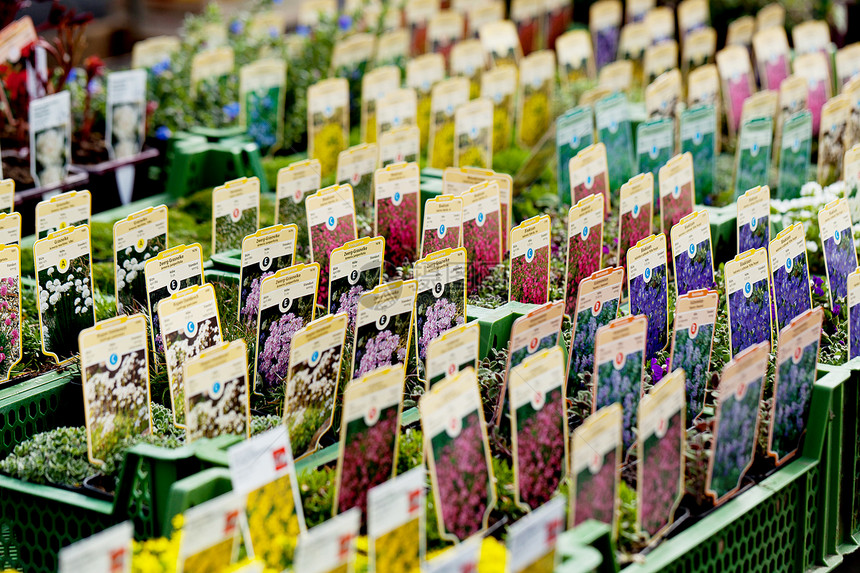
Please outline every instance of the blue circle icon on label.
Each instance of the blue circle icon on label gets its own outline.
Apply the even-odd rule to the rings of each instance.
[[[579,139],[577,135],[573,135],[571,139],[571,147],[576,147],[578,144]]]
[[[634,216],[638,216],[640,208],[638,204],[636,206],[635,204],[632,211]]]
[[[644,272],[644,277],[646,281],[649,280],[650,280],[651,276],[652,273],[651,268],[646,268]]]
[[[586,184],[589,186],[591,186],[592,182],[592,177],[589,175],[586,180]]]
[[[109,361],[111,365],[116,365],[118,362],[118,357],[116,353],[112,353],[109,358]]]
[[[587,238],[588,234],[589,234],[589,230],[588,226],[584,226],[581,233],[583,239]]]
[[[746,294],[750,294],[751,292],[752,286],[750,282],[746,282],[744,287],[744,291]]]
[[[837,229],[834,233],[834,239],[836,243],[839,243],[841,239],[841,232]]]
[[[790,257],[786,259],[785,266],[786,271],[791,271],[793,265],[793,261]]]
[[[186,330],[190,333],[194,333],[196,326],[194,322],[193,321],[189,321],[186,326]]]
[[[754,143],[752,147],[752,153],[755,154],[758,152],[758,147],[757,143]]]
[[[312,362],[316,362],[319,358],[319,351],[315,350],[312,354],[311,359]]]
[[[696,245],[691,243],[689,246],[688,250],[689,254],[691,257],[695,255],[696,249]]]
[[[401,196],[400,192],[395,192],[394,197],[394,201],[399,203]]]
[[[330,227],[334,227],[335,225],[335,220],[333,216],[330,216],[328,219],[328,224]]]
[[[215,382],[213,385],[213,393],[217,393],[216,394],[221,390],[221,383],[219,382]]]
[[[527,260],[531,260],[533,258],[534,254],[534,250],[531,248],[530,247],[527,251],[526,256]]]
[[[440,237],[444,236],[446,231],[446,227],[443,223],[442,225],[440,225],[438,232]]]
[[[484,220],[484,215],[483,213],[479,213],[477,217],[477,221],[481,224]]]
[[[756,227],[758,222],[756,217],[752,217],[751,221],[750,222],[750,228],[754,230]]]

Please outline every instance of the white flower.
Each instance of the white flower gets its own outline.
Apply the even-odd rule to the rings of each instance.
[[[59,294],[55,293],[53,293],[49,298],[49,302],[52,306],[56,304],[56,303],[59,299]]]
[[[114,136],[120,140],[125,140],[136,139],[139,126],[139,118],[137,110],[133,105],[119,105],[114,108],[112,127]],[[120,156],[118,150],[116,156]]]
[[[91,307],[93,303],[93,299],[90,297],[88,297],[84,302],[85,306],[87,307]]]
[[[53,275],[54,269],[53,267],[49,267],[47,271],[47,273],[49,276]]]
[[[38,160],[45,166],[59,166],[62,161],[62,156],[66,140],[59,129],[50,129],[41,133],[36,136],[36,151]]]

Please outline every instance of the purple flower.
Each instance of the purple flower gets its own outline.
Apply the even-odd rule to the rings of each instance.
[[[652,358],[666,346],[668,340],[667,289],[666,264],[662,264],[651,269],[651,279],[646,282],[643,275],[633,277],[630,286],[630,308],[633,315],[644,314],[648,320],[647,335],[646,358]]]
[[[457,304],[453,302],[449,302],[445,297],[441,297],[426,309],[426,317],[418,317],[420,335],[418,343],[419,356],[421,360],[425,360],[427,345],[451,328],[464,323],[464,318]]]
[[[780,461],[798,448],[807,423],[812,388],[815,380],[818,351],[818,340],[804,347],[800,360],[796,364],[791,355],[778,366],[778,377],[775,389],[774,404],[773,449]]]
[[[620,368],[616,368],[614,360],[610,360],[598,365],[595,383],[596,399],[596,410],[617,402],[623,407],[623,442],[625,450],[631,446],[635,440],[634,429],[637,425],[637,414],[640,397],[643,362],[642,350],[627,353],[624,362]]]
[[[682,447],[682,433],[680,412],[677,412],[668,422],[665,434],[661,438],[654,434],[644,437],[644,458],[638,462],[643,464],[643,487],[639,489],[643,495],[639,500],[641,520],[643,529],[653,536],[671,521],[675,503],[681,493],[680,489],[682,482],[680,478],[683,474],[681,457]]]
[[[582,310],[577,316],[572,336],[568,386],[568,397],[573,398],[579,389],[578,373],[583,372],[591,373],[594,369],[594,352],[595,336],[598,329],[616,318],[618,307],[618,299],[611,299],[602,303],[600,311],[595,315],[590,308]]]
[[[826,238],[823,243],[831,300],[841,299],[847,297],[847,276],[857,268],[857,263],[851,229],[849,227],[838,232],[840,240],[837,244],[834,236]]]
[[[785,263],[774,269],[773,276],[774,299],[776,303],[778,331],[783,329],[795,317],[812,308],[809,285],[808,271],[806,265],[806,253],[804,252],[791,259],[788,271]]]
[[[349,31],[352,26],[352,17],[346,14],[341,14],[338,19],[338,28],[342,31]]]
[[[545,397],[545,403],[540,410],[535,411],[530,402],[517,409],[517,444],[519,497],[522,501],[534,509],[548,501],[565,475],[564,452],[564,426],[566,422],[563,414],[561,388],[556,388]]]
[[[269,327],[262,350],[259,355],[258,374],[268,387],[280,384],[286,379],[289,365],[289,358],[292,336],[306,324],[304,319],[290,312],[282,316]]]
[[[311,33],[311,31],[309,27],[305,25],[300,25],[296,27],[296,34],[302,37],[309,37]]]
[[[229,32],[235,35],[241,34],[244,29],[244,25],[243,22],[235,18],[229,25]]]
[[[399,362],[401,355],[398,350],[400,340],[400,336],[386,329],[381,331],[378,335],[368,340],[364,348],[364,352],[361,357],[358,369],[353,375],[353,379],[359,378],[366,373],[381,367],[390,365],[396,362],[393,359],[396,354]],[[405,358],[405,349],[399,349],[404,351],[403,358]]]
[[[592,474],[588,466],[577,474],[574,510],[574,525],[577,525],[588,519],[592,519],[608,524],[614,523],[617,460],[615,450],[611,449],[604,457],[600,470]]]
[[[743,288],[729,294],[730,325],[732,356],[736,355],[743,350],[758,343],[770,340],[771,332],[771,314],[769,308],[770,300],[766,278],[750,285],[750,296],[745,296]]]
[[[704,397],[708,377],[714,326],[710,324],[699,325],[695,336],[691,336],[689,328],[676,330],[669,369],[683,368],[686,374],[687,421],[691,420],[700,413],[704,404]]]
[[[227,118],[232,121],[239,115],[240,109],[238,102],[232,102],[227,104],[223,107],[223,111]]]
[[[718,404],[719,412],[719,425],[715,430],[713,450],[713,472],[710,489],[716,492],[719,498],[738,486],[746,468],[752,460],[755,451],[756,431],[762,380],[761,377],[747,386],[744,396],[738,399],[735,394],[720,397]]]
[[[692,290],[715,287],[712,264],[710,240],[707,239],[695,245],[692,258],[687,250],[674,253],[677,295],[682,295]]]

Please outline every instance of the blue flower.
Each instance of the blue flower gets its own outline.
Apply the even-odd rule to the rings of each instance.
[[[235,35],[241,34],[244,28],[244,24],[240,20],[236,19],[231,22],[229,28],[230,32]]]
[[[341,31],[347,31],[351,29],[352,23],[352,19],[350,15],[342,14],[338,19],[338,26]]]
[[[158,140],[165,140],[169,139],[172,135],[171,131],[168,127],[164,126],[160,126],[155,130],[155,135]]]
[[[223,113],[227,116],[229,120],[233,120],[239,115],[240,109],[238,102],[231,102],[223,107]]]
[[[300,25],[296,28],[296,32],[299,36],[306,37],[310,36],[311,31],[309,27],[305,25]]]
[[[165,59],[155,64],[152,68],[152,72],[155,77],[158,77],[162,75],[166,72],[170,70],[171,64],[169,59]]]
[[[69,73],[67,77],[67,82],[70,83],[75,81],[77,77],[77,68],[72,68],[69,72]]]

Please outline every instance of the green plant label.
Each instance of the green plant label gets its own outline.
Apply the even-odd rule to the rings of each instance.
[[[812,135],[812,117],[810,111],[804,110],[791,116],[784,122],[782,129],[778,175],[777,191],[779,199],[790,199],[799,197],[802,186],[806,183],[810,164]]]
[[[568,111],[556,119],[556,139],[557,173],[559,196],[562,202],[570,203],[570,179],[568,167],[571,159],[580,151],[594,143],[594,127],[593,114],[591,106],[581,106]]]
[[[674,123],[672,119],[661,118],[637,125],[636,138],[638,166],[638,173],[650,172],[656,181],[661,167],[667,163],[674,156]],[[655,188],[654,205],[659,205],[659,198]]]
[[[757,118],[746,123],[741,126],[735,161],[734,194],[736,200],[749,189],[761,185],[767,185],[769,181],[769,170],[771,162],[771,152],[773,133],[773,120],[769,118]]]
[[[272,152],[281,146],[283,139],[287,73],[287,65],[285,61],[277,59],[263,59],[241,67],[239,71],[239,88],[240,120],[252,140],[256,142],[263,154]]]
[[[609,178],[610,186],[613,191],[611,204],[616,204],[618,199],[618,191],[623,183],[629,180],[632,175],[634,150],[631,125],[629,117],[628,102],[625,94],[619,93],[600,100],[596,104],[595,115],[599,141],[606,146],[607,157],[612,157],[613,161],[609,163]]]
[[[680,119],[681,153],[691,153],[693,157],[696,197],[696,204],[713,205],[718,190],[716,186],[716,117],[713,105],[708,105],[682,111]]]

